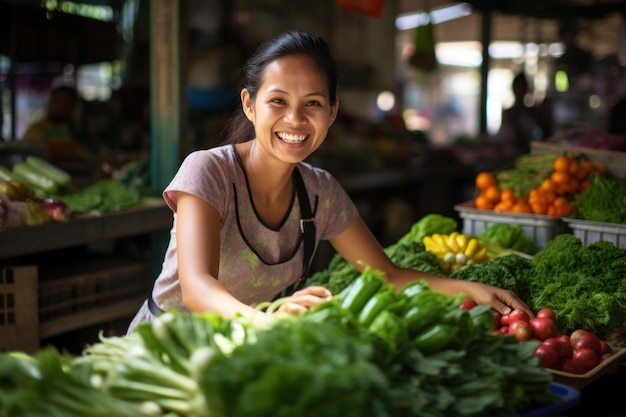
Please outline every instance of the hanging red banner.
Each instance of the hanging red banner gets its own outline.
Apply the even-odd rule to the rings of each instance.
[[[378,18],[382,16],[385,0],[338,0],[339,7],[348,10],[363,14],[371,17]]]

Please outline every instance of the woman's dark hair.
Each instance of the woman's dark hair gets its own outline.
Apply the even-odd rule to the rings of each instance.
[[[263,74],[267,65],[282,57],[296,55],[305,55],[312,58],[326,75],[331,106],[336,103],[338,78],[338,72],[336,63],[331,55],[328,45],[321,37],[307,32],[295,31],[290,31],[278,35],[264,42],[256,51],[243,67],[243,83],[242,87],[247,89],[253,101],[263,80]],[[246,142],[254,137],[254,127],[244,114],[240,106],[227,125],[225,131],[225,142],[230,143]]]

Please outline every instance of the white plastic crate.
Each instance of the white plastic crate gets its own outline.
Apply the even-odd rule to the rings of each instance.
[[[569,227],[574,235],[579,238],[585,245],[596,242],[601,240],[610,242],[621,248],[626,248],[626,224],[618,224],[602,222],[566,218],[565,218],[563,220]]]
[[[568,232],[567,226],[560,218],[552,216],[520,213],[506,213],[496,212],[492,210],[483,210],[475,208],[471,202],[468,202],[454,206],[463,221],[463,233],[469,236],[477,236],[485,229],[494,224],[506,224],[519,225],[527,236],[534,244],[536,250],[542,250],[556,235]]]

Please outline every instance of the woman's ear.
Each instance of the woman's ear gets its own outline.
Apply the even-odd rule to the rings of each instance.
[[[338,114],[339,105],[340,99],[339,101],[339,96],[337,96],[335,102],[334,106],[331,107],[330,121],[330,125],[332,125],[336,119],[336,118]]]
[[[242,88],[240,95],[242,106],[243,111],[247,118],[251,121],[252,121],[253,113],[253,103],[250,95],[247,89],[245,87],[243,90]]]

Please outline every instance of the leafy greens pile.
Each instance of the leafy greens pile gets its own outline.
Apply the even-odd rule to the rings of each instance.
[[[532,258],[532,274],[529,278],[530,286],[530,306],[537,310],[544,307],[552,308],[556,312],[558,328],[563,332],[570,332],[578,328],[583,328],[603,337],[626,322],[626,250],[606,241],[600,241],[586,245],[578,238],[570,234],[558,235]]]
[[[330,300],[296,316],[274,314],[282,299],[267,306],[267,320],[253,323],[249,318],[224,319],[216,314],[195,314],[168,312],[138,326],[135,334],[122,337],[103,337],[79,356],[64,355],[48,347],[31,356],[20,353],[0,353],[0,417],[101,417],[114,415],[124,417],[274,417],[340,415],[348,417],[402,417],[486,416],[517,417],[520,412],[560,401],[551,386],[552,377],[533,353],[538,342],[518,343],[513,337],[491,336],[494,317],[489,306],[479,306],[469,311],[461,308],[462,296],[449,297],[429,289],[424,281],[415,282],[399,292],[384,280],[381,273],[367,268],[346,289]]]
[[[590,186],[574,201],[574,205],[579,210],[576,217],[586,220],[622,224],[626,224],[626,182],[614,179],[595,173],[589,178]]]

